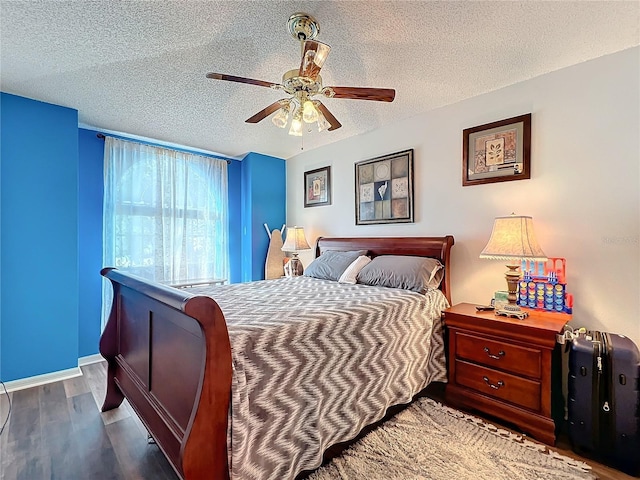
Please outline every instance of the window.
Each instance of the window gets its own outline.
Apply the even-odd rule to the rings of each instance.
[[[228,278],[227,162],[222,160],[106,137],[105,142],[105,177],[103,263],[159,283],[180,284],[198,280],[220,280]],[[110,296],[102,311],[108,313]],[[104,292],[110,292],[109,284]]]

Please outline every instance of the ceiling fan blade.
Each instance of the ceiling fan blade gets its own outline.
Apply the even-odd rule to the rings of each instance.
[[[254,85],[266,87],[275,88],[280,87],[280,85],[270,82],[242,77],[216,73],[207,73],[206,77],[212,79],[229,81]]]
[[[331,49],[329,45],[313,40],[308,40],[304,42],[304,46],[301,64],[299,72],[299,76],[307,77],[315,80],[319,73]]]
[[[395,89],[378,88],[356,87],[326,87],[321,91],[324,95],[330,98],[341,98],[367,100],[391,102],[395,99]]]
[[[270,115],[278,110],[282,107],[282,100],[279,100],[268,106],[245,121],[247,123],[257,123]]]
[[[336,130],[342,126],[340,122],[333,115],[327,108],[326,106],[319,101],[315,101],[314,103],[316,106],[322,113],[331,126],[328,129],[328,131]]]

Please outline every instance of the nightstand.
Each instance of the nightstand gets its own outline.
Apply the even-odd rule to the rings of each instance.
[[[474,304],[462,303],[445,310],[443,314],[448,336],[448,383],[446,389],[446,401],[454,406],[481,411],[515,425],[533,437],[550,445],[555,444],[555,425],[552,416],[552,356],[556,343],[556,334],[562,333],[564,325],[570,320],[570,315],[540,312],[528,310],[529,316],[523,320],[498,316],[492,311],[477,311]]]

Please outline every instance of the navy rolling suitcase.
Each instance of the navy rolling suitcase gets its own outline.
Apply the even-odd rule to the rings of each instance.
[[[574,451],[581,454],[586,453],[595,458],[633,475],[640,475],[640,353],[637,346],[627,337],[609,333],[595,331],[577,334],[573,339],[569,353],[568,404],[569,437]]]

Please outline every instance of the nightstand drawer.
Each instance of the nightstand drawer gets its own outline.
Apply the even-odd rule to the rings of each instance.
[[[541,384],[537,382],[492,369],[459,360],[455,360],[455,380],[456,384],[478,391],[486,395],[500,399],[531,410],[539,411],[541,407]]]
[[[455,331],[455,345],[456,357],[479,363],[483,365],[540,380],[541,374],[541,361],[542,355],[540,350],[511,344],[507,340],[503,341],[491,340],[484,337]]]

